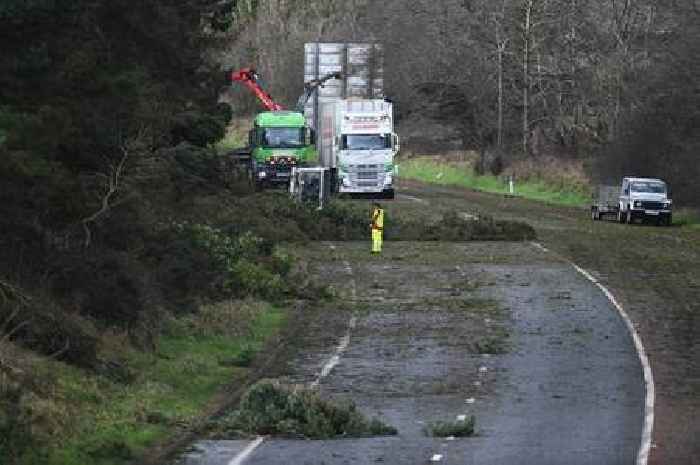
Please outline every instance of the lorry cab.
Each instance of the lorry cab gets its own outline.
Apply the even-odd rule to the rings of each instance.
[[[625,177],[623,179],[619,199],[619,209],[618,218],[620,222],[632,223],[635,218],[644,219],[648,218],[655,219],[658,223],[670,225],[672,221],[672,201],[669,197],[668,187],[666,183],[660,179],[652,178]]]
[[[392,199],[394,195],[393,181],[394,157],[398,149],[398,137],[394,132],[392,103],[382,99],[341,99],[324,103],[321,107],[319,123],[319,151],[322,165],[331,169],[334,191],[339,193],[358,194],[378,194]]]
[[[301,113],[288,111],[272,111],[261,113],[256,117],[253,128],[249,133],[249,145],[251,149],[252,169],[256,184],[267,183],[287,183],[291,174],[291,167],[300,166],[315,162],[317,158],[315,147],[315,136],[313,130],[307,127],[305,118]]]

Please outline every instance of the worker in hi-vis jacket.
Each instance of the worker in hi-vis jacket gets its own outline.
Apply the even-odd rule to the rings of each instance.
[[[372,242],[372,254],[380,254],[382,247],[384,220],[384,211],[379,203],[375,202],[373,205],[372,216],[372,220],[370,225]]]

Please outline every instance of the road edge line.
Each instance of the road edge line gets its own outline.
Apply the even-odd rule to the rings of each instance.
[[[264,436],[259,436],[253,441],[242,451],[233,458],[231,460],[227,465],[239,465],[243,464],[246,459],[252,454],[254,450],[262,444],[264,440]]]
[[[611,292],[586,270],[571,262],[571,264],[576,270],[599,288],[618,311],[626,325],[632,337],[643,371],[646,392],[645,401],[645,412],[641,443],[637,456],[636,465],[647,465],[651,447],[652,440],[654,419],[655,387],[651,368],[648,356],[642,342],[641,337],[627,313]]]
[[[640,335],[634,325],[631,319],[623,307],[617,300],[610,290],[606,288],[602,283],[589,272],[572,261],[567,260],[575,270],[585,277],[592,283],[599,288],[616,309],[624,321],[633,340],[642,367],[645,386],[645,407],[641,441],[636,460],[636,465],[647,465],[651,448],[652,442],[654,419],[655,397],[655,386],[651,367],[648,356]],[[537,242],[530,243],[536,248],[544,252],[548,252],[549,250]]]

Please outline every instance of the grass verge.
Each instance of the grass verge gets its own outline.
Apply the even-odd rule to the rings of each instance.
[[[230,414],[212,423],[212,435],[218,437],[236,437],[254,435],[270,435],[311,439],[331,439],[345,437],[361,437],[397,434],[397,430],[375,418],[369,419],[357,410],[352,402],[334,403],[320,398],[316,391],[299,386],[287,386],[275,381],[265,380],[254,385],[244,396],[238,409]]]
[[[479,176],[475,174],[471,164],[467,162],[446,162],[427,157],[419,157],[401,161],[399,174],[401,178],[417,180],[428,183],[459,186],[487,192],[507,194],[509,192],[508,187],[501,178],[490,175]],[[554,186],[542,180],[531,179],[523,181],[516,181],[515,190],[515,195],[530,199],[556,204],[570,206],[587,206],[590,202],[590,196],[580,188],[568,189],[564,186]]]
[[[691,227],[696,229],[700,229],[700,210],[696,210],[684,208],[679,209],[675,210],[673,220],[674,225]]]
[[[215,144],[215,148],[219,154],[224,154],[235,149],[245,147],[247,144],[247,131],[252,125],[253,115],[249,118],[241,118],[233,119],[227,128],[223,139]]]
[[[150,446],[178,430],[192,425],[221,387],[237,379],[244,380],[251,357],[262,348],[268,339],[279,332],[285,321],[285,314],[279,309],[256,301],[219,303],[198,315],[179,318],[169,322],[154,354],[127,349],[123,363],[134,378],[130,383],[117,382],[104,375],[99,376],[66,364],[45,359],[35,368],[54,374],[50,396],[32,399],[28,407],[33,414],[46,416],[46,422],[56,422],[52,427],[61,431],[52,435],[54,442],[25,456],[20,463],[58,465],[80,465],[88,463],[96,465],[120,464],[135,460]]]

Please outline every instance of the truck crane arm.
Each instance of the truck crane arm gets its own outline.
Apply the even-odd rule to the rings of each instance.
[[[270,94],[266,92],[258,82],[258,76],[254,69],[250,68],[244,68],[237,71],[230,71],[228,77],[231,82],[235,81],[240,82],[247,87],[250,91],[254,93],[268,111],[279,111],[284,109],[280,104],[276,103]]]
[[[315,79],[305,83],[304,88],[304,92],[299,98],[296,105],[296,111],[303,114],[304,112],[304,108],[306,104],[313,94],[319,87],[323,87],[326,82],[331,79],[342,79],[341,73],[336,72],[334,73],[330,73],[319,79]]]

